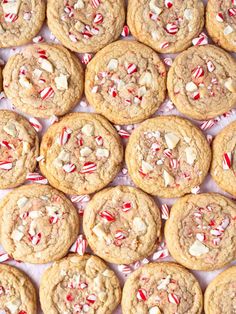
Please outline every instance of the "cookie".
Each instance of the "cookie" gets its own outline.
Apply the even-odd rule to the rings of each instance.
[[[211,169],[211,175],[214,180],[219,186],[221,188],[225,191],[235,196],[236,196],[236,179],[235,175],[236,165],[236,157],[234,152],[236,145],[236,138],[235,134],[236,130],[236,120],[227,126],[217,134],[213,142],[212,147],[213,156],[212,160]]]
[[[166,89],[166,72],[165,67],[158,55],[151,49],[135,41],[118,41],[111,44],[96,54],[87,66],[85,82],[85,93],[87,99],[97,112],[103,115],[115,124],[130,124],[140,122],[152,115],[158,108],[165,99]]]
[[[100,115],[89,113],[72,113],[64,117],[57,123],[51,126],[46,132],[43,137],[40,150],[40,155],[44,157],[40,164],[40,168],[42,172],[47,178],[51,185],[66,193],[73,194],[86,194],[95,192],[103,188],[113,180],[119,171],[123,160],[123,148],[117,132],[107,120]]]
[[[60,45],[46,44],[29,45],[20,52],[10,57],[3,71],[4,83],[4,90],[7,96],[17,108],[26,113],[41,118],[47,118],[53,115],[61,116],[70,111],[75,106],[82,96],[83,90],[84,78],[82,66],[78,58]]]
[[[219,45],[223,48],[230,51],[236,52],[236,24],[235,20],[236,4],[234,0],[231,1],[225,0],[220,1],[208,0],[206,10],[206,27],[209,34],[215,43]]]
[[[43,275],[40,286],[40,300],[43,311],[48,314],[65,313],[101,313],[111,314],[120,302],[121,293],[119,281],[114,272],[108,268],[102,260],[95,256],[89,255],[81,256],[74,254],[72,254],[67,257],[59,261],[54,263],[52,267],[48,268]]]
[[[91,52],[96,52],[118,38],[122,31],[125,19],[125,13],[124,0],[108,0],[104,1],[98,0],[71,0],[67,1],[61,0],[49,0],[47,4],[47,11],[48,25],[53,34],[60,40],[63,45],[72,50],[80,53]]]
[[[130,275],[124,285],[122,296],[122,314],[145,313],[155,314],[174,313],[182,314],[186,313],[191,314],[201,314],[203,303],[202,291],[195,277],[183,267],[174,263],[164,262],[166,263],[151,263],[140,268]]]
[[[26,185],[16,189],[4,197],[0,204],[1,228],[1,243],[7,253],[15,259],[25,262],[38,264],[43,263],[47,263],[61,258],[66,255],[69,249],[76,239],[79,231],[79,220],[77,210],[69,200],[60,192],[52,188],[48,185],[40,185],[34,184],[32,185]]]
[[[178,55],[171,66],[167,79],[167,86],[170,98],[174,103],[179,111],[189,117],[200,120],[207,120],[213,118],[230,110],[235,106],[236,98],[236,63],[232,56],[223,50],[212,45],[205,45],[203,46],[196,46],[192,47]]]
[[[0,110],[0,181],[0,189],[4,189],[16,187],[24,182],[28,173],[33,172],[37,163],[36,158],[38,157],[39,149],[39,140],[35,130],[27,120],[19,114],[6,110]]]
[[[37,314],[37,308],[36,291],[31,281],[28,276],[16,268],[8,265],[0,264],[0,309],[2,313],[33,314]]]
[[[178,197],[190,192],[195,187],[201,184],[208,172],[211,160],[211,151],[208,143],[205,137],[199,129],[187,120],[176,116],[159,116],[154,118],[147,120],[134,130],[130,137],[126,150],[126,161],[129,173],[135,184],[148,193],[154,195],[167,198]]]
[[[4,48],[23,45],[31,41],[37,34],[40,30],[42,26],[45,19],[45,1],[41,0],[12,0],[10,1],[1,1],[0,10],[1,21],[0,24],[0,48]]]
[[[192,39],[198,36],[202,29],[204,24],[204,6],[201,0],[166,1],[146,0],[128,0],[128,6],[127,21],[132,34],[135,37],[141,42],[151,47],[157,51],[163,53],[174,53],[182,51],[189,47],[192,43]]]
[[[205,193],[197,195],[188,195],[180,199],[172,206],[170,216],[165,225],[165,237],[167,242],[167,246],[173,258],[179,263],[188,268],[196,270],[204,270],[209,271],[221,268],[232,261],[236,255],[236,206],[234,202],[227,198],[219,194],[211,193]]]
[[[208,286],[205,292],[204,297],[204,309],[206,314],[221,314],[223,313],[227,314],[231,314],[235,313],[236,305],[236,266],[234,266],[224,271],[215,278]]]
[[[104,190],[97,193],[87,205],[83,217],[83,228],[88,242],[94,253],[110,263],[123,264],[129,264],[146,257],[154,252],[157,246],[158,237],[160,236],[161,222],[159,209],[152,198],[138,189],[127,186],[116,186]]]

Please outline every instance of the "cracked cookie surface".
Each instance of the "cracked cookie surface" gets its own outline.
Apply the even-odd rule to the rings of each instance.
[[[221,46],[225,49],[229,51],[236,52],[236,16],[235,18],[236,12],[236,2],[233,0],[232,1],[224,0],[220,1],[208,0],[206,10],[206,27],[209,34],[215,43]]]
[[[50,44],[39,44],[28,46],[18,53],[10,57],[3,71],[4,85],[4,90],[7,96],[18,109],[33,116],[43,118],[48,118],[54,115],[59,116],[63,115],[72,109],[80,99],[83,93],[84,77],[82,66],[78,58],[62,46]]]
[[[77,210],[69,200],[60,192],[52,188],[48,185],[40,185],[34,184],[20,187],[7,194],[0,203],[1,229],[1,243],[8,254],[16,260],[37,264],[50,262],[62,258],[67,252],[76,239],[79,231],[79,220]]]
[[[189,121],[176,116],[159,116],[142,122],[139,127],[134,130],[131,135],[126,150],[126,161],[129,173],[135,184],[148,193],[162,197],[178,197],[188,193],[195,187],[201,184],[208,172],[211,160],[211,151],[208,143],[205,137],[201,131]]]
[[[42,308],[45,313],[50,314],[79,312],[80,313],[85,313],[112,314],[120,301],[121,293],[119,281],[114,272],[108,268],[102,260],[95,256],[90,255],[80,256],[76,254],[73,254],[53,264],[52,267],[48,268],[43,275],[40,286],[40,299]]]
[[[45,19],[45,8],[46,6],[44,0],[14,0],[10,1],[2,0],[0,2],[0,48],[4,48],[23,45],[31,41],[37,34],[40,30],[42,26]]]
[[[85,94],[90,104],[94,107],[96,111],[104,116],[114,123],[119,124],[130,124],[140,122],[154,113],[165,99],[166,89],[166,72],[165,67],[158,55],[150,48],[143,45],[135,41],[118,41],[111,44],[100,51],[96,55],[90,62],[87,67],[86,73]]]
[[[206,314],[220,314],[222,313],[227,314],[231,314],[235,313],[236,305],[236,266],[234,266],[229,268],[221,273],[212,281],[211,281],[206,290],[204,296],[204,309]]]
[[[207,120],[213,118],[230,110],[235,106],[236,98],[236,63],[232,56],[226,52],[224,50],[212,45],[205,45],[203,46],[196,46],[192,47],[178,55],[171,66],[167,79],[167,86],[170,98],[176,106],[179,111],[188,116],[194,119],[203,120]]]
[[[28,276],[16,268],[12,266],[1,264],[0,267],[0,308],[4,313],[9,314],[13,313],[22,314],[37,314],[37,308],[36,291],[33,285]]]
[[[236,157],[234,152],[236,147],[236,138],[235,134],[236,130],[236,122],[234,121],[227,126],[217,134],[213,142],[212,147],[212,151],[213,153],[212,158],[211,171],[211,175],[213,179],[217,184],[220,187],[225,191],[235,196],[236,196],[236,178],[235,174],[236,168]]]
[[[166,262],[164,263],[151,263],[140,268],[130,275],[124,285],[122,297],[122,313],[127,314],[143,313],[158,314],[170,314],[175,313],[182,314],[186,313],[191,314],[199,314],[202,312],[203,302],[202,292],[199,284],[193,275],[180,265],[173,263]]]
[[[122,31],[125,19],[125,7],[124,0],[71,0],[67,1],[61,0],[48,0],[47,10],[48,24],[50,29],[54,34],[62,43],[66,47],[74,51],[82,53],[89,52],[96,52],[111,42],[118,38]]]
[[[27,174],[34,171],[37,163],[36,158],[38,157],[39,149],[39,140],[35,130],[27,120],[22,116],[14,112],[6,110],[0,110],[0,156],[1,154],[0,163],[0,189],[12,188],[21,184],[25,181]]]
[[[170,216],[165,225],[165,237],[167,242],[167,246],[173,258],[178,262],[188,268],[198,270],[204,270],[209,271],[221,268],[232,261],[236,255],[236,206],[233,201],[219,194],[210,193],[195,195],[188,195],[180,199],[172,206]]]
[[[86,237],[91,248],[100,257],[109,262],[119,264],[130,264],[147,256],[153,253],[157,247],[158,237],[160,236],[161,222],[159,209],[152,198],[143,192],[135,188],[127,186],[116,186],[98,192],[87,205],[83,217],[83,226]]]
[[[145,44],[162,53],[174,53],[182,51],[190,46],[193,38],[198,36],[202,29],[204,24],[204,6],[201,0],[174,0],[176,1],[168,0],[165,1],[161,0],[128,0],[128,12],[127,21],[131,31],[132,35]]]
[[[45,157],[40,163],[40,168],[42,172],[47,178],[51,185],[66,193],[73,194],[83,194],[92,193],[103,188],[114,179],[120,169],[123,158],[123,148],[117,132],[113,127],[106,119],[99,115],[90,113],[71,113],[64,117],[57,123],[51,126],[44,135],[41,143],[40,154]]]

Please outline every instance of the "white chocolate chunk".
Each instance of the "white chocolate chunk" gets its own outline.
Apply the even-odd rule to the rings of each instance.
[[[68,88],[68,82],[67,77],[66,75],[60,74],[60,76],[59,77],[55,77],[55,81],[57,89],[60,90],[67,90]]]
[[[151,165],[147,162],[143,160],[142,161],[142,172],[145,174],[147,174],[153,170],[153,166]]]
[[[88,156],[92,153],[92,149],[91,149],[88,147],[83,147],[80,151],[80,155],[83,157],[87,157]]]
[[[155,4],[156,0],[150,0],[149,4],[150,10],[154,13],[158,15],[162,12],[162,9],[160,8]]]
[[[116,59],[111,59],[108,64],[107,66],[108,70],[113,71],[111,70],[116,70],[118,67],[118,60]]]
[[[165,134],[165,140],[167,145],[169,149],[174,149],[178,143],[180,139],[178,136],[173,133],[169,133]]]
[[[42,74],[42,71],[39,69],[35,69],[33,72],[33,77],[37,79],[39,79]]]
[[[138,96],[141,97],[139,96],[144,96],[145,95],[147,91],[145,86],[143,86],[139,88],[138,91]]]
[[[20,85],[24,88],[29,89],[33,86],[32,85],[28,79],[24,76],[20,76],[19,81]]]
[[[29,234],[32,236],[34,236],[36,233],[36,221],[34,220],[32,220],[31,224],[30,222],[29,230]]]
[[[165,187],[172,185],[174,183],[174,179],[165,169],[163,172],[163,176]]]
[[[22,146],[22,153],[25,154],[29,152],[30,150],[30,144],[28,142],[24,141],[22,143],[23,148]]]
[[[77,1],[74,6],[74,9],[83,9],[84,7],[84,1],[82,0],[77,0]]]
[[[29,213],[29,217],[32,219],[39,218],[37,217],[42,217],[43,215],[44,214],[40,211],[30,211]]]
[[[114,276],[114,275],[113,271],[109,269],[105,269],[105,271],[103,271],[103,275],[106,277],[109,277],[110,278]]]
[[[158,31],[155,30],[151,32],[152,37],[154,40],[158,40],[160,36]]]
[[[193,165],[195,160],[196,160],[197,155],[196,154],[195,150],[191,147],[187,147],[185,150],[186,158],[186,160],[189,165]]]
[[[189,249],[189,253],[193,256],[200,256],[209,252],[209,248],[204,245],[203,243],[198,240],[195,240],[195,241]]]
[[[147,85],[145,86],[149,87],[153,84],[152,83],[153,78],[151,73],[149,72],[146,72],[142,73],[142,74],[139,79],[139,84],[142,85]]]
[[[117,85],[117,89],[119,92],[122,88],[126,86],[125,82],[121,80],[118,80]]]
[[[144,221],[139,217],[135,217],[133,221],[133,230],[136,234],[141,235],[146,233],[147,227]]]
[[[234,30],[230,25],[229,25],[225,27],[224,31],[224,35],[226,35],[226,36],[232,33]]]
[[[28,198],[27,198],[23,196],[23,198],[22,196],[19,200],[18,198],[17,204],[20,209],[24,207],[28,201]]]
[[[17,1],[11,1],[5,2],[1,1],[1,3],[3,10],[5,14],[13,14],[17,15],[18,13],[19,8],[20,4],[20,0],[15,0]]]
[[[155,307],[150,308],[148,313],[151,314],[161,314],[161,312],[158,306],[153,306]]]
[[[84,25],[81,21],[77,21],[74,26],[77,31],[82,32],[84,29]],[[77,38],[76,41],[74,42],[77,42]],[[71,38],[73,38],[72,36]]]
[[[11,314],[16,314],[19,309],[19,308],[21,305],[22,304],[20,299],[18,298],[15,299],[10,301],[11,302],[6,303],[6,306],[9,310]]]
[[[96,235],[97,237],[101,239],[104,238],[105,240],[106,236],[106,232],[105,234],[102,224],[103,223],[98,223],[92,230]]]
[[[187,91],[192,92],[197,90],[198,89],[197,85],[193,82],[188,82],[185,87]]]
[[[185,9],[184,12],[184,17],[188,20],[192,20],[193,16],[192,9]]]
[[[107,157],[105,158],[109,157],[109,150],[108,150],[104,148],[98,148],[96,152],[96,156],[99,157]]]
[[[40,58],[39,61],[40,67],[46,71],[50,73],[54,72],[53,71],[53,67],[51,63],[46,59]]]
[[[230,92],[235,93],[236,91],[236,82],[231,79],[233,78],[228,78],[225,82],[224,86],[225,84],[225,86]]]
[[[3,127],[3,130],[8,134],[14,137],[16,137],[17,133],[16,127],[15,127],[14,123],[13,123],[9,121],[6,126]]]
[[[12,232],[12,236],[11,236],[13,240],[17,241],[18,242],[23,238],[24,234],[24,233],[16,229]]]
[[[165,289],[164,290],[166,289],[168,284],[170,283],[171,277],[169,274],[166,278],[162,279],[161,279],[160,283],[157,287],[158,291],[159,290]]]
[[[87,125],[84,125],[81,131],[84,135],[91,136],[94,134],[94,126],[90,124],[85,124]]]

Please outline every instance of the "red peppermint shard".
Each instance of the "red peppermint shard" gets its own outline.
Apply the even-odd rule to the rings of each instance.
[[[115,235],[115,239],[120,240],[122,240],[126,238],[127,237],[127,233],[125,231],[121,230],[116,230]]]
[[[126,37],[130,36],[129,35],[129,28],[126,24],[123,28],[121,35],[121,36]]]
[[[128,74],[132,74],[136,72],[137,72],[137,66],[134,64],[129,64],[127,70]]]
[[[91,0],[93,8],[98,8],[100,4],[101,1],[99,0]]]
[[[176,304],[178,305],[180,302],[180,298],[176,295],[173,293],[169,293],[168,295],[168,299],[169,303]]]
[[[175,35],[179,30],[179,29],[176,24],[172,23],[168,23],[165,28],[166,32],[172,35]]]
[[[8,13],[4,15],[5,21],[11,23],[15,22],[18,18],[18,15],[12,13]]]
[[[163,204],[161,207],[161,211],[162,215],[161,214],[162,219],[167,220],[169,219],[169,208],[167,204]]]
[[[221,23],[224,21],[224,17],[222,12],[219,12],[216,16],[216,20]]]
[[[27,181],[32,181],[36,183],[43,184],[47,184],[48,182],[48,181],[45,177],[38,173],[28,173],[27,177],[26,178]]]
[[[97,136],[96,135],[95,140],[98,146],[102,146],[103,144],[103,138],[101,136]]]
[[[226,170],[230,169],[231,167],[232,153],[230,152],[226,152],[228,153],[224,153],[223,156],[223,169]]]
[[[126,139],[130,137],[130,135],[126,130],[120,129],[118,132],[118,133],[121,137],[122,138]]]
[[[163,42],[160,46],[161,49],[165,49],[169,47],[169,43],[167,42]]]
[[[139,289],[137,293],[137,299],[141,301],[146,301],[147,299],[147,291],[144,289]]]
[[[229,17],[230,15],[231,17],[236,15],[236,8],[232,8],[228,10]]]
[[[114,222],[116,220],[114,216],[108,211],[106,210],[104,210],[99,213],[100,217],[101,217],[107,221],[110,222]]]
[[[125,212],[129,211],[132,207],[132,206],[131,202],[126,202],[124,203],[123,203],[122,207],[122,211]]]
[[[94,18],[93,22],[96,24],[101,24],[103,21],[103,17],[101,13],[97,13]]]
[[[12,162],[6,161],[0,161],[0,169],[3,170],[7,170],[5,171],[11,170],[13,166]]]
[[[55,92],[54,94],[54,91],[52,87],[46,87],[46,88],[40,91],[39,94],[40,92],[40,98],[41,96],[42,100],[46,100],[54,96]]]
[[[40,132],[42,130],[42,126],[40,122],[35,118],[31,117],[29,120],[30,123],[36,131],[36,132]]]
[[[72,132],[69,128],[65,127],[64,127],[61,132],[59,139],[60,144],[61,146],[65,145],[68,141],[70,137]]]
[[[203,76],[204,76],[204,71],[203,67],[199,66],[198,66],[192,70],[192,74],[194,78],[199,78]]]
[[[4,140],[0,142],[0,146],[4,147],[8,149],[13,149],[14,150],[15,149],[14,145],[7,141]]]
[[[173,0],[165,0],[165,5],[168,9],[172,7],[173,5]]]
[[[84,163],[84,164],[80,172],[82,174],[90,174],[95,172],[97,168],[96,164],[92,162],[88,162]]]
[[[9,255],[6,253],[0,252],[0,263],[8,261],[11,259]]]
[[[82,63],[87,65],[91,60],[92,58],[92,54],[86,53],[82,56],[82,60],[81,61]]]
[[[27,312],[22,310],[17,314],[27,314]]]
[[[96,300],[96,295],[94,294],[92,294],[88,296],[87,297],[86,299],[89,304],[94,304]]]
[[[69,163],[71,164],[66,164],[63,166],[63,170],[68,173],[71,173],[75,171],[76,169],[76,168],[75,164],[73,164]]]
[[[82,233],[81,235],[79,235],[76,241],[72,246],[70,251],[78,253],[81,257],[82,256],[85,254],[87,247],[88,244],[86,239]]]

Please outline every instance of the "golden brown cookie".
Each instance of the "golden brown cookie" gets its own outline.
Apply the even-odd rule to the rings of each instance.
[[[229,199],[219,194],[211,193],[205,193],[196,195],[188,195],[181,198],[175,202],[171,209],[170,216],[165,225],[165,237],[167,242],[167,246],[172,256],[177,262],[190,269],[199,270],[204,270],[209,271],[220,268],[231,262],[236,256],[236,204]]]
[[[120,169],[123,158],[123,148],[117,132],[107,120],[100,115],[89,113],[71,113],[62,118],[59,122],[49,127],[43,137],[40,150],[40,155],[44,157],[40,164],[40,168],[42,172],[47,178],[51,185],[66,193],[73,194],[83,194],[92,193],[103,188],[114,179]]]
[[[47,8],[48,26],[55,36],[61,41],[63,45],[72,50],[80,53],[91,52],[96,52],[111,42],[118,38],[122,31],[125,19],[125,9],[124,0],[108,0],[104,1],[98,0],[71,0],[67,1],[61,0],[49,0],[47,4]]]
[[[45,271],[41,280],[40,289],[40,300],[43,311],[48,314],[81,312],[84,313],[101,313],[112,314],[120,301],[121,295],[121,291],[119,281],[114,272],[108,268],[102,260],[95,256],[90,255],[80,256],[76,254],[73,254],[55,263]]]
[[[0,110],[0,189],[12,188],[21,184],[25,181],[27,174],[34,171],[37,163],[36,158],[38,157],[39,149],[39,140],[35,130],[27,120],[22,116],[14,112],[6,110]]]
[[[83,93],[84,77],[82,66],[78,58],[62,46],[50,44],[29,45],[20,52],[10,57],[3,71],[4,83],[4,90],[7,96],[17,108],[26,113],[36,117],[47,118],[53,115],[61,116],[70,111],[77,103],[80,99]]]
[[[188,116],[194,119],[205,120],[215,117],[228,111],[235,106],[236,98],[236,61],[232,56],[223,50],[213,45],[205,45],[203,46],[194,46],[183,52],[177,56],[172,65],[168,74],[167,83],[168,92],[171,99],[179,111]]]
[[[148,193],[162,197],[178,197],[190,192],[195,187],[201,184],[208,172],[211,160],[211,153],[209,145],[206,139],[200,130],[187,120],[176,116],[159,116],[152,119],[147,120],[134,130],[130,137],[126,150],[126,161],[129,173],[132,179],[136,185]]]
[[[213,142],[212,147],[213,157],[212,155],[211,173],[212,177],[217,184],[225,191],[235,196],[236,196],[236,179],[235,175],[236,165],[235,151],[236,145],[236,120],[227,126],[217,134]]]

